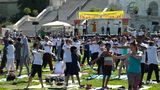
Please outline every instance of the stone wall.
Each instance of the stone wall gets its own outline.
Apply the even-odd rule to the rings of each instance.
[[[17,13],[18,12],[19,12],[17,4],[18,3],[14,0],[15,1],[11,0],[8,0],[8,3],[7,0],[4,2],[4,0],[0,0],[0,15],[4,15],[3,16],[9,17]],[[10,1],[12,2],[9,2]]]
[[[152,32],[153,30],[155,26],[156,25],[152,25],[152,22],[159,22],[160,25],[159,18],[160,20],[160,1],[158,0],[118,0],[118,3],[120,3],[124,11],[128,14],[129,14],[128,12],[128,8],[129,4],[134,3],[132,2],[136,2],[133,4],[139,8],[138,15],[136,16],[130,16],[130,20],[129,24],[131,25],[132,24],[134,25],[136,29],[140,29],[138,28],[142,25],[145,25],[147,29],[148,27]],[[157,8],[158,16],[154,15],[152,16],[148,16],[147,13],[147,9],[151,6],[151,7],[155,7],[156,5],[156,3],[158,7]],[[154,3],[154,5],[150,5],[152,3]]]

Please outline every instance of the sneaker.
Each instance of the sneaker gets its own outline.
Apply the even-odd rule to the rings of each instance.
[[[117,89],[119,90],[125,90],[125,88],[126,87],[122,86]]]

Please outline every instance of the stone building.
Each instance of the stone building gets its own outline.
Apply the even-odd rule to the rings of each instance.
[[[160,0],[110,0],[110,4],[114,4],[118,6],[119,8],[124,10],[127,16],[129,16],[130,26],[135,28],[137,29],[144,28],[148,28],[152,31],[159,30],[160,28],[159,29],[160,19]],[[135,14],[134,11],[137,10],[139,11]]]
[[[0,16],[10,17],[11,16],[15,14],[20,10],[18,10],[17,1],[19,0],[0,0]]]

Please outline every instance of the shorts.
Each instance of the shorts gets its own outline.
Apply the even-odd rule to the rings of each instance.
[[[41,65],[37,65],[33,64],[32,67],[31,76],[34,77],[36,73],[38,73],[38,77],[41,78],[42,76],[42,66]]]
[[[103,65],[102,67],[103,75],[111,76],[112,69],[112,65]]]

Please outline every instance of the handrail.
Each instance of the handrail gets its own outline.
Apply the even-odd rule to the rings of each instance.
[[[53,7],[51,6],[49,6],[46,8],[39,14],[38,15],[36,18],[38,21],[42,19],[42,17],[43,17],[49,12],[53,10]]]
[[[67,20],[69,20],[76,11],[80,9],[80,7],[78,6],[68,15],[67,16]]]
[[[84,8],[86,4],[90,1],[92,0],[87,0],[83,3],[81,4],[83,5],[78,6],[73,10],[72,11],[67,17],[67,20],[69,20],[76,11]]]
[[[82,9],[86,6],[89,1],[90,1],[92,0],[87,0],[81,5],[81,9]]]
[[[27,15],[23,16],[19,21],[16,21],[18,22],[13,25],[14,29],[16,29],[17,30],[19,26],[23,24],[24,22],[28,20],[29,15]]]
[[[39,14],[38,15],[37,17],[32,17],[28,15],[23,16],[18,22],[17,20],[17,23],[13,25],[14,29],[16,29],[17,31],[18,27],[19,27],[26,21],[38,21],[42,19],[44,15],[45,16],[48,12],[52,11],[53,8],[50,6],[49,6],[45,9]]]
[[[13,26],[14,29],[18,30],[19,27],[26,21],[39,21],[48,13],[53,10],[53,7],[51,6],[46,7],[41,13],[39,13],[37,17],[32,17],[28,15],[23,16],[20,20],[16,22]]]

